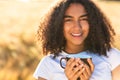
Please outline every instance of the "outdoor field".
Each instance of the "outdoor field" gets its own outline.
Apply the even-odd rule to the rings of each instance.
[[[39,48],[40,46],[37,44],[36,39],[36,33],[39,25],[40,17],[44,14],[47,9],[52,3],[53,2],[57,0],[0,0],[0,80],[35,80],[32,75],[36,67],[42,56],[40,53],[41,52]],[[101,9],[109,19],[111,23],[115,30],[116,34],[114,43],[113,47],[114,46],[120,50],[120,8],[120,1],[94,0],[95,2]]]

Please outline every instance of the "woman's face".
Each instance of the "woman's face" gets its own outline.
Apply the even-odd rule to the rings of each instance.
[[[87,14],[84,8],[81,4],[74,3],[70,5],[66,11],[64,17],[65,15],[64,20],[64,31],[63,31],[65,39],[66,39],[66,47],[79,46],[79,47],[84,45],[84,42],[86,38],[88,35],[89,29],[89,25],[87,19],[88,19]]]

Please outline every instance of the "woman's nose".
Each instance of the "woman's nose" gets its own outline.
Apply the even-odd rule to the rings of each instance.
[[[81,29],[82,29],[82,27],[79,21],[75,21],[74,26],[74,28]]]

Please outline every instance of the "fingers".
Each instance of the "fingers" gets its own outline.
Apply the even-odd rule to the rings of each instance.
[[[87,64],[84,65],[86,73],[84,73],[85,78],[87,74],[87,76],[91,76],[92,72],[91,68],[89,68],[91,67],[87,65]],[[86,60],[88,61],[88,59]],[[89,63],[90,62],[88,62],[88,63]]]
[[[82,67],[80,69],[75,75],[77,78],[84,72],[85,68],[84,69],[82,65],[81,64]]]
[[[94,65],[91,59],[87,59],[88,62],[90,66],[91,70],[92,73],[94,70]]]
[[[65,69],[65,73],[69,80],[70,79],[73,80],[71,79],[76,80],[84,70],[82,70],[83,68],[83,64],[81,64],[81,62],[79,58],[75,59],[76,58],[71,58],[67,63]]]
[[[92,74],[92,73],[94,69],[94,64],[93,64],[91,59],[87,59],[88,63],[89,63],[90,67],[82,61],[81,62],[80,58],[74,59],[76,58],[70,58],[72,59],[68,60],[65,68],[65,73],[68,79],[72,80],[76,80],[79,76],[82,80],[88,80]]]
[[[75,76],[78,71],[80,75],[82,72],[83,66],[85,65],[81,64],[81,65],[76,67],[73,69],[73,74],[74,72]]]
[[[65,68],[67,68],[69,65],[69,68],[67,69],[72,70],[72,67],[75,65],[74,60],[76,59],[72,58],[69,60],[68,61]]]
[[[85,65],[82,64],[80,65],[75,68],[74,68],[73,72],[74,74],[72,78],[74,79],[72,80],[77,80],[77,77],[78,79],[83,72],[84,72],[85,68],[83,66]]]
[[[88,80],[90,77],[92,73],[91,72],[90,67],[89,69],[88,65],[83,66],[85,67],[85,69],[83,73],[82,72],[82,77],[84,77],[84,80]]]
[[[90,67],[86,64],[84,64],[85,71],[84,69],[84,71],[80,76],[82,80],[88,80],[91,76],[94,69],[94,64],[93,64],[91,59],[87,59],[88,63],[89,63]]]
[[[68,60],[68,62],[67,62],[66,67],[64,67],[71,71],[75,66],[78,66],[79,64],[78,61],[81,60],[78,58],[79,59],[71,58],[70,60]],[[68,69],[67,67],[69,67]],[[66,69],[65,70],[66,70]]]
[[[70,61],[69,59],[67,63],[64,71],[66,75],[68,78],[69,79],[71,79],[73,75],[72,71],[74,64],[75,66],[75,61],[74,63],[75,59],[73,58],[70,59]],[[72,73],[72,74],[71,75],[71,73]]]

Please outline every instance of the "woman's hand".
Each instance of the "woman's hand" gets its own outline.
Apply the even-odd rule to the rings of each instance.
[[[78,76],[79,78],[80,76],[83,72],[85,69],[83,66],[85,66],[81,63],[83,62],[79,59],[81,58],[74,59],[76,58],[72,58],[69,60],[68,61],[65,68],[65,73],[68,79],[69,80],[77,80]]]
[[[91,60],[89,58],[88,61],[89,65],[90,63],[90,67],[87,67],[89,66],[85,64],[79,59],[81,58],[74,59],[76,58],[71,58],[67,63],[65,69],[65,73],[68,79],[69,80],[77,80],[80,76],[81,80],[89,80],[90,77],[94,69],[94,66]]]
[[[94,66],[91,59],[87,59],[88,63],[89,63],[90,67],[86,64],[83,63],[84,65],[85,70],[83,72],[80,76],[81,80],[89,80],[91,76],[93,71],[94,71]]]

